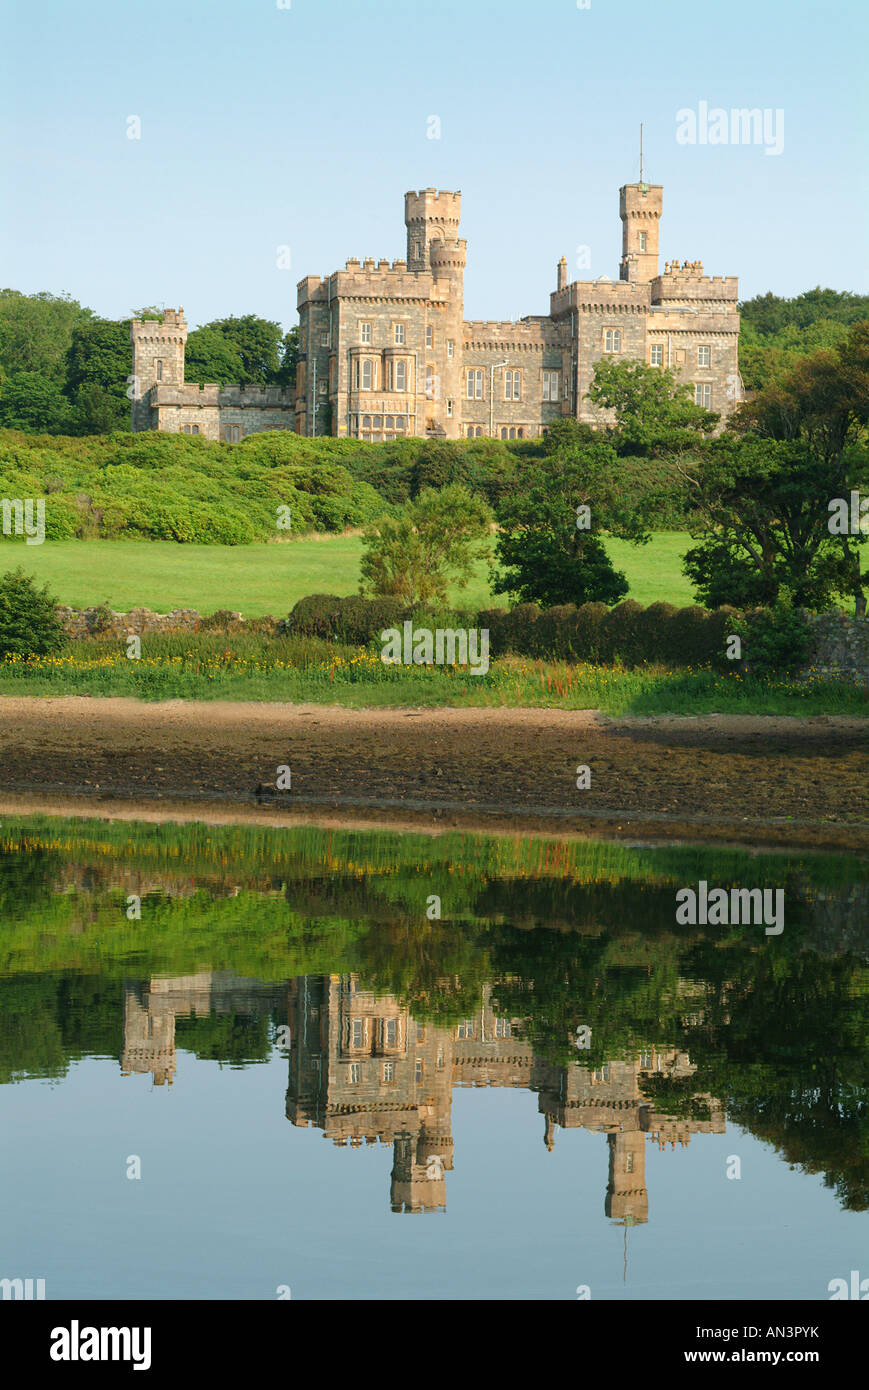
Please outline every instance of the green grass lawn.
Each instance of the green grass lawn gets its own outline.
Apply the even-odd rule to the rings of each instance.
[[[0,539],[0,573],[20,565],[49,587],[60,601],[80,608],[104,602],[119,612],[139,605],[160,612],[189,607],[206,614],[222,608],[239,611],[245,616],[285,615],[299,598],[319,591],[343,596],[357,592],[362,542],[358,536],[341,535],[322,539],[302,538],[281,544],[256,544],[235,547],[198,545],[158,541],[61,541],[30,547],[19,541]],[[681,572],[681,560],[691,541],[683,532],[658,533],[647,546],[638,547],[614,539],[607,544],[616,567],[624,571],[630,585],[630,596],[644,605],[662,599],[680,606],[694,602],[690,586]],[[465,590],[454,590],[450,598],[462,607],[477,609],[493,603],[486,565],[481,565]]]

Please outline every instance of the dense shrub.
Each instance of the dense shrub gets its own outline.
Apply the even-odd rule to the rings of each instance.
[[[49,594],[47,586],[38,589],[31,577],[19,568],[0,576],[0,660],[9,655],[21,656],[46,654],[63,647],[65,639],[57,609],[57,601]]]
[[[379,640],[381,630],[400,625],[408,614],[403,604],[397,599],[381,597],[367,599],[357,595],[342,597],[321,594],[306,597],[298,601],[289,615],[288,628],[293,635],[323,638],[355,645],[362,645]]]
[[[481,610],[476,616],[476,625],[490,628],[490,651],[494,657],[508,652],[544,659],[563,659],[607,664],[617,662],[633,667],[645,663],[679,667],[708,665],[725,669],[726,637],[735,631],[735,610],[724,608],[712,611],[697,608],[678,609],[667,603],[657,603],[644,608],[630,599],[610,610],[604,603],[589,603],[580,606],[562,605],[542,610],[535,605],[519,605],[510,612],[502,610]]]
[[[756,610],[747,614],[731,627],[742,639],[742,658],[747,669],[754,674],[768,674],[775,672],[791,674],[805,663],[812,641],[811,629],[805,611],[782,604],[770,609]]]
[[[648,655],[651,645],[643,620],[645,611],[636,601],[627,599],[606,613],[601,622],[601,649],[605,660],[619,662],[628,666],[638,665],[649,659]]]

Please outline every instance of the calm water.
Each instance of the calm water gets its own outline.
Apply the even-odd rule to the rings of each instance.
[[[574,1298],[584,1285],[595,1299],[828,1298],[831,1279],[869,1276],[869,1112],[867,1106],[869,871],[855,859],[511,839],[189,827],[5,818],[0,833],[0,1278],[44,1278],[47,1298],[276,1298],[282,1286],[295,1298]],[[762,925],[686,926],[676,922],[675,892],[704,882],[784,890],[785,930],[769,936]]]

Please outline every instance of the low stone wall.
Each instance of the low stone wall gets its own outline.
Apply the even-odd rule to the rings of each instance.
[[[59,610],[65,630],[73,639],[101,635],[122,639],[132,634],[197,632],[201,629],[232,632],[253,629],[279,634],[286,631],[286,620],[269,617],[247,621],[239,612],[225,611],[205,619],[197,610],[187,609],[160,614],[145,608],[133,608],[126,614],[98,606],[80,610],[62,605]],[[836,678],[844,677],[869,686],[869,618],[855,618],[837,611],[808,616],[813,632],[813,642],[807,665],[799,674],[804,678],[821,675]]]
[[[808,616],[813,632],[813,642],[807,666],[800,674],[805,677],[811,674],[851,679],[869,686],[869,618],[858,618],[834,611]]]
[[[175,610],[166,614],[159,614],[145,608],[135,608],[126,613],[117,612],[103,607],[95,607],[79,610],[62,605],[59,610],[65,631],[73,638],[96,636],[109,636],[123,638],[132,634],[140,635],[157,632],[195,632],[200,628],[201,616],[197,610]],[[237,622],[243,625],[241,614],[232,613],[233,625]]]

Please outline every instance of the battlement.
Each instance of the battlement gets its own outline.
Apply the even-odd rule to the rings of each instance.
[[[152,406],[166,406],[170,405],[192,407],[217,406],[220,387],[217,383],[201,385],[195,383],[159,384],[151,386],[150,399]]]
[[[736,302],[738,298],[738,276],[708,276],[703,273],[702,261],[690,262],[666,262],[664,273],[655,277],[651,283],[651,296],[654,303],[669,300],[723,300]]]
[[[251,385],[229,385],[219,389],[218,404],[222,407],[236,406],[240,408],[258,407],[293,406],[295,401],[295,390],[275,385],[262,386],[249,384]]]
[[[571,311],[594,312],[611,312],[615,311],[646,312],[650,303],[650,288],[648,283],[624,280],[612,280],[603,275],[594,281],[576,281],[550,294],[550,311],[553,318],[557,318]]]
[[[461,200],[461,191],[448,191],[429,188],[422,190],[410,190],[405,195],[405,220],[460,220]]]

